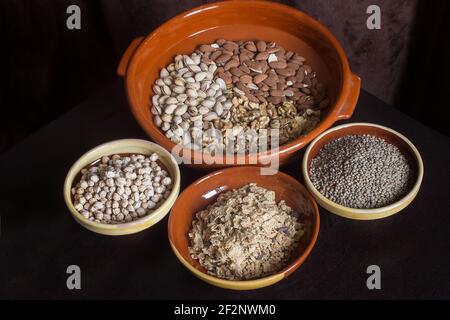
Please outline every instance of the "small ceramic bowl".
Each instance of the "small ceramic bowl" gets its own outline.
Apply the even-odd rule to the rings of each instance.
[[[305,260],[311,251],[317,239],[320,221],[317,204],[306,188],[295,179],[281,172],[271,175],[260,175],[260,167],[235,167],[233,168],[225,169],[211,173],[196,181],[181,193],[174,206],[169,218],[168,233],[171,246],[175,254],[184,266],[200,279],[210,284],[224,288],[238,290],[246,290],[255,289],[271,285],[285,278],[297,269]],[[238,281],[224,280],[206,273],[205,269],[195,260],[191,258],[188,249],[189,244],[188,233],[191,227],[194,214],[216,201],[217,197],[220,193],[241,187],[252,182],[260,186],[275,191],[276,195],[276,201],[285,200],[287,204],[300,213],[300,221],[305,224],[305,233],[301,239],[298,247],[294,254],[292,261],[278,273],[265,277],[253,280]]]
[[[232,40],[257,39],[276,42],[288,50],[297,52],[306,58],[308,64],[312,66],[321,82],[325,84],[331,102],[330,107],[322,112],[322,119],[318,126],[309,133],[281,146],[277,150],[249,155],[240,155],[217,157],[212,164],[200,152],[187,149],[180,150],[184,164],[207,170],[235,165],[263,165],[277,161],[282,165],[295,159],[298,151],[338,120],[351,118],[360,92],[360,79],[351,72],[346,56],[340,44],[327,28],[313,18],[294,8],[270,1],[225,1],[209,3],[182,13],[164,23],[147,36],[134,39],[124,53],[116,72],[125,79],[125,88],[131,110],[138,123],[153,140],[168,150],[173,150],[175,144],[154,124],[149,97],[153,95],[152,86],[158,77],[160,69],[170,63],[177,54],[190,54],[201,44],[211,43],[220,38]]]
[[[64,197],[66,204],[75,220],[84,227],[91,231],[102,234],[109,235],[122,235],[135,233],[150,227],[158,222],[169,212],[179,193],[180,185],[180,173],[178,165],[174,157],[162,147],[154,143],[148,141],[136,139],[125,139],[108,142],[96,147],[86,153],[77,160],[70,169],[66,177],[64,184]],[[149,155],[155,151],[159,156],[159,159],[166,169],[173,180],[173,188],[168,198],[152,213],[137,220],[131,222],[113,225],[94,222],[89,220],[80,214],[74,207],[72,200],[71,189],[81,170],[102,157],[117,154],[131,153]]]
[[[303,159],[302,170],[306,186],[316,199],[320,206],[333,213],[348,218],[362,220],[372,220],[387,217],[399,212],[411,203],[419,191],[423,177],[424,169],[422,159],[417,149],[406,137],[391,129],[383,126],[369,123],[352,123],[335,127],[324,132],[320,135],[308,146]],[[414,183],[411,189],[403,198],[392,204],[387,206],[373,209],[356,209],[343,206],[331,201],[325,197],[315,188],[310,179],[309,175],[310,165],[311,161],[325,144],[340,137],[348,135],[363,135],[366,134],[376,136],[398,147],[403,154],[409,159],[415,173]]]

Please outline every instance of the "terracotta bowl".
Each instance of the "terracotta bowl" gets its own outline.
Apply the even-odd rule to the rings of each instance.
[[[318,78],[327,86],[327,91],[331,103],[320,124],[310,133],[282,146],[277,150],[267,154],[257,154],[250,156],[241,155],[232,157],[232,161],[219,160],[206,165],[201,152],[184,149],[179,153],[183,158],[185,164],[208,169],[240,164],[257,164],[262,165],[279,160],[281,165],[294,157],[297,151],[338,120],[350,118],[354,110],[360,92],[360,79],[351,72],[346,56],[341,46],[332,34],[322,24],[305,14],[291,7],[267,1],[228,1],[207,4],[178,15],[162,25],[147,36],[134,39],[124,54],[118,68],[118,74],[125,78],[125,87],[131,109],[138,123],[153,140],[168,150],[172,150],[174,145],[153,122],[149,101],[152,94],[151,87],[159,75],[159,70],[171,62],[175,55],[192,53],[199,44],[210,43],[221,37],[230,40],[251,39],[259,39],[276,42],[287,49],[301,54],[318,74]]]
[[[74,219],[81,225],[87,229],[94,232],[106,235],[123,235],[135,233],[141,231],[154,225],[167,215],[175,201],[179,193],[180,185],[180,173],[178,165],[173,156],[160,146],[154,143],[148,141],[136,139],[123,139],[109,142],[100,145],[81,156],[73,165],[70,169],[66,177],[64,184],[64,199],[67,206]],[[131,153],[150,155],[155,152],[159,155],[159,159],[166,169],[173,180],[173,188],[168,198],[156,209],[150,214],[132,222],[117,224],[104,224],[91,221],[80,214],[74,207],[71,194],[71,189],[81,170],[102,157],[116,154]]]
[[[259,288],[271,285],[285,278],[297,269],[305,260],[311,251],[317,239],[320,221],[318,208],[316,203],[306,188],[295,179],[281,172],[274,175],[260,175],[259,167],[245,167],[241,166],[222,170],[211,173],[193,183],[181,193],[172,209],[169,219],[168,228],[169,240],[174,253],[184,266],[201,279],[206,282],[219,287],[238,290],[247,290]],[[301,213],[300,220],[306,225],[306,231],[300,242],[291,262],[282,270],[276,274],[255,280],[237,281],[224,280],[207,274],[204,268],[196,260],[192,259],[188,251],[188,233],[191,227],[194,214],[215,201],[219,193],[238,188],[252,182],[259,186],[276,191],[276,201],[285,200],[287,204]]]
[[[406,137],[391,129],[383,126],[369,123],[352,123],[335,127],[319,135],[308,147],[305,153],[302,165],[302,170],[305,182],[308,189],[322,207],[331,212],[344,217],[359,220],[372,220],[387,217],[399,212],[409,205],[413,200],[419,191],[423,177],[424,172],[424,168],[421,156],[416,148]],[[311,161],[325,144],[340,137],[348,135],[363,135],[367,134],[379,137],[392,144],[398,147],[403,154],[408,158],[413,167],[415,174],[414,183],[409,192],[403,198],[388,206],[372,209],[356,209],[343,206],[331,201],[322,195],[313,185],[309,176],[310,165]]]

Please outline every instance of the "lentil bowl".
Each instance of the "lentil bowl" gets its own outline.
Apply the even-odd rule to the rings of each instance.
[[[419,152],[415,146],[403,135],[387,127],[369,123],[352,123],[341,125],[328,130],[319,135],[308,147],[303,158],[302,171],[306,186],[321,206],[327,210],[333,213],[347,218],[361,220],[372,220],[387,217],[399,212],[409,205],[415,198],[420,188],[424,172],[423,162]],[[337,141],[338,139],[350,136],[358,136],[363,137],[371,136],[376,138],[380,138],[400,151],[408,161],[411,167],[411,182],[406,190],[400,198],[393,202],[380,207],[366,209],[364,208],[353,208],[342,205],[327,198],[317,189],[313,182],[311,175],[311,162],[328,143]]]

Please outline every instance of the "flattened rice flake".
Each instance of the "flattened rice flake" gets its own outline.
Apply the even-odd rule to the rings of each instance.
[[[297,247],[299,240],[304,233],[304,227],[298,220],[298,214],[282,200],[276,204],[274,192],[251,183],[243,187],[226,192],[219,195],[217,201],[203,210],[196,213],[189,235],[190,244],[189,249],[192,258],[198,260],[208,273],[217,277],[230,280],[246,280],[264,277],[278,272],[289,263],[292,253]]]

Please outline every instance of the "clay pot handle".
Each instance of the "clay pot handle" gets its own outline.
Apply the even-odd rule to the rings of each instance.
[[[336,120],[340,120],[349,119],[352,115],[355,109],[358,99],[360,93],[360,89],[361,81],[359,77],[353,74],[352,73],[351,77],[348,96],[345,103],[340,109],[337,113]]]
[[[117,69],[117,74],[122,77],[124,77],[126,72],[127,68],[132,56],[136,50],[138,46],[143,42],[144,37],[138,37],[133,40],[127,48],[122,56],[118,66]]]

